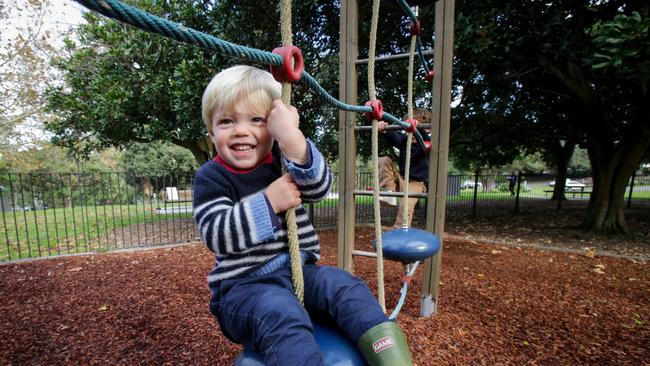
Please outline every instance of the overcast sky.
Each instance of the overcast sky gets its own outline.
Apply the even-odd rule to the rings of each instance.
[[[32,37],[36,34],[39,38],[46,37],[49,44],[56,48],[62,47],[65,35],[74,37],[71,31],[76,26],[84,22],[82,15],[84,8],[77,3],[70,0],[41,0],[43,6],[39,6],[38,0],[1,0],[4,14],[0,18],[0,62],[0,72],[11,72],[20,65],[15,64],[16,60],[7,62],[6,56],[11,55],[16,51],[15,45],[19,44],[19,39]],[[32,146],[32,142],[49,138],[48,134],[43,131],[41,120],[29,117],[23,124],[16,126],[15,134],[10,137],[10,141],[28,147]],[[12,96],[18,90],[10,79],[3,80],[2,86],[10,95],[6,103],[0,105],[12,106]],[[5,117],[18,115],[22,112],[22,108],[17,109],[8,107],[9,109],[0,108],[0,116]],[[43,54],[43,59],[47,59],[47,55]],[[39,49],[32,49],[38,53]]]

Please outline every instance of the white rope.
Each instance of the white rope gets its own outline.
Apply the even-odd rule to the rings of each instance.
[[[373,203],[375,222],[375,230],[377,262],[378,302],[384,312],[386,312],[385,299],[385,293],[383,259],[383,250],[382,239],[381,218],[379,198],[379,191],[378,144],[378,121],[373,118],[372,125],[373,189]],[[376,93],[374,76],[377,30],[380,2],[379,0],[373,0],[370,35],[368,71],[368,87],[370,100],[376,100]]]
[[[301,305],[304,304],[304,282],[301,257],[300,256],[298,233],[296,220],[295,207],[286,211],[287,230],[289,245],[290,260],[292,277],[292,282],[296,296]],[[281,30],[282,46],[288,46],[292,45],[291,12],[291,0],[281,0]],[[285,81],[282,85],[282,93],[281,100],[289,107],[291,100],[291,84]],[[287,168],[284,166],[283,171]]]

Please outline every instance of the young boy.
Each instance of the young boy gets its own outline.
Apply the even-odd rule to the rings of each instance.
[[[399,170],[397,170],[393,161],[388,155],[379,157],[378,165],[380,185],[382,189],[393,192],[403,192],[405,187],[406,148],[407,138],[406,133],[385,130],[389,123],[382,121],[378,121],[378,129],[388,143],[399,150]],[[423,193],[427,191],[429,153],[421,148],[414,135],[410,149],[409,193]],[[408,206],[401,198],[399,210],[392,228],[397,229],[406,226],[410,228],[414,210],[419,198],[408,198]],[[422,123],[431,123],[431,114],[427,109],[418,108],[413,110],[413,118]],[[393,206],[397,206],[397,197],[380,197],[380,200]],[[425,142],[430,140],[428,131],[422,131]],[[408,210],[408,222],[403,223],[404,210]]]
[[[216,159],[204,164],[196,174],[194,186],[194,216],[203,241],[216,255],[216,265],[207,278],[211,295],[210,310],[217,319],[224,334],[233,341],[260,352],[266,365],[323,365],[322,358],[314,338],[312,325],[308,312],[325,314],[335,322],[346,337],[357,345],[371,365],[412,365],[407,345],[399,326],[388,320],[365,283],[341,269],[314,264],[321,257],[318,237],[301,203],[318,201],[326,196],[332,183],[331,171],[320,152],[300,131],[298,114],[295,108],[286,106],[279,100],[281,87],[268,72],[246,66],[235,66],[221,72],[214,77],[205,90],[202,102],[203,119],[217,152]],[[303,309],[294,295],[289,260],[285,210],[296,207],[296,215],[305,289]],[[279,151],[283,154],[288,173],[281,174]]]

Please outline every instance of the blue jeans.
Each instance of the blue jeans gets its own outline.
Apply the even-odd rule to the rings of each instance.
[[[318,345],[315,341],[310,316],[317,318],[328,317],[353,344],[369,329],[388,320],[365,283],[347,272],[334,267],[305,264],[303,268],[305,287],[305,309],[299,304],[293,292],[290,269],[287,263],[270,274],[253,275],[221,282],[218,290],[213,291],[210,307],[211,312],[217,317],[223,333],[232,341],[242,344],[247,348],[259,351],[264,358],[265,365],[323,365]]]

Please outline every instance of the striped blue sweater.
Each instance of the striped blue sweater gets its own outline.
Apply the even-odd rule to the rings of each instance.
[[[276,217],[266,198],[264,191],[272,182],[281,176],[280,157],[275,153],[272,158],[250,171],[245,172],[237,171],[217,161],[210,161],[201,166],[195,177],[193,202],[195,219],[202,239],[209,249],[216,254],[216,265],[208,277],[209,287],[215,287],[221,280],[235,278],[250,273],[278,255],[288,252],[288,241],[284,213]],[[302,202],[317,202],[327,195],[332,184],[332,175],[329,167],[324,158],[311,141],[308,141],[310,160],[305,166],[299,166],[285,159],[285,164],[299,188]],[[296,207],[296,215],[300,250],[313,254],[314,259],[320,259],[320,250],[319,239],[303,206]],[[274,222],[281,224],[274,227]]]

